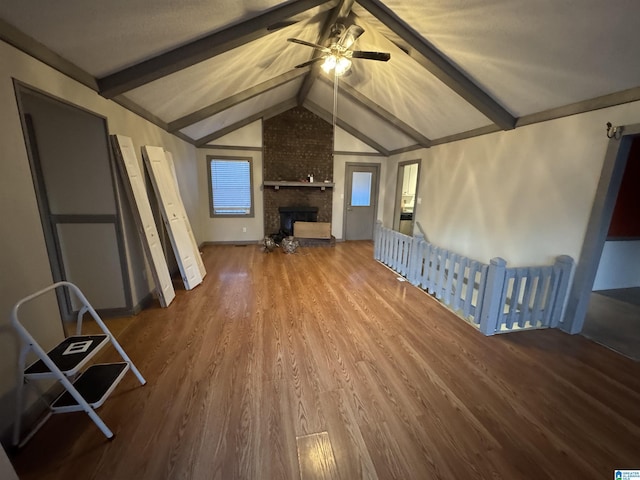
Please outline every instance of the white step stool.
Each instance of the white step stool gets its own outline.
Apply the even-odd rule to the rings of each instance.
[[[64,281],[56,283],[22,299],[12,308],[11,321],[22,341],[18,364],[18,375],[16,415],[13,436],[13,445],[21,447],[26,443],[53,413],[85,411],[108,439],[114,435],[94,410],[103,404],[129,369],[134,373],[142,385],[147,382],[140,373],[77,286],[69,282]],[[21,306],[50,291],[60,287],[68,289],[82,304],[77,317],[76,335],[68,337],[49,352],[45,352],[18,319],[18,312]],[[21,441],[20,436],[23,402],[23,390],[30,380],[57,379],[66,390],[50,405],[48,415]],[[122,358],[123,362],[100,364],[95,364],[86,369],[82,370],[97,353],[108,343],[112,344]],[[87,311],[105,334],[91,335],[82,335],[82,318]],[[25,369],[27,355],[32,350],[40,359]]]

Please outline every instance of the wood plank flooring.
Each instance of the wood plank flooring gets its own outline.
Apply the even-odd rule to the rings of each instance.
[[[640,288],[636,289],[615,290],[614,296],[603,295],[599,292],[594,291],[591,295],[583,329],[581,334],[593,341],[613,350],[634,360],[640,361]]]
[[[373,260],[370,242],[347,242],[332,248],[306,248],[291,256],[279,251],[267,254],[258,247],[215,246],[203,249],[208,274],[203,284],[190,292],[180,291],[170,309],[146,309],[120,331],[118,338],[149,382],[141,388],[130,374],[99,412],[117,436],[108,442],[85,414],[55,415],[13,460],[21,479],[295,479],[593,479],[612,478],[615,468],[640,468],[640,365],[580,336],[571,336],[551,329],[485,337],[415,287],[397,280],[395,274]]]

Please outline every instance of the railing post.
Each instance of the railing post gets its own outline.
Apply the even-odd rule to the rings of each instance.
[[[381,234],[382,222],[379,220],[377,220],[374,229],[374,260],[380,260],[381,256],[382,235]]]
[[[424,241],[424,235],[420,234],[416,234],[412,239],[409,264],[408,279],[415,287],[419,284],[419,272],[421,271],[422,259],[422,245]]]
[[[491,259],[487,274],[487,276],[482,303],[482,309],[480,315],[480,331],[486,335],[493,335],[497,331],[503,307],[500,303],[504,282],[506,270],[506,261],[499,257]]]
[[[560,280],[553,300],[550,327],[556,328],[563,319],[564,313],[571,276],[574,266],[574,262],[573,258],[567,255],[562,255],[557,257],[554,266],[554,270],[558,269],[560,272]]]

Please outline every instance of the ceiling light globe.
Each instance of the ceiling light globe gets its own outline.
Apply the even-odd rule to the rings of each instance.
[[[350,68],[352,63],[351,60],[345,57],[340,57],[337,61],[337,62],[335,66],[335,73],[339,76],[345,74]]]
[[[325,60],[323,64],[322,65],[322,69],[327,73],[328,73],[333,69],[335,68],[338,62],[338,60],[335,55],[329,55]]]

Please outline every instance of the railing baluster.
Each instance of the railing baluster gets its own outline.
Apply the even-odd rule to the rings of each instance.
[[[467,266],[468,261],[467,257],[461,256],[459,258],[456,279],[455,286],[455,290],[453,298],[453,302],[452,307],[454,311],[459,311],[461,302],[463,299],[463,294],[465,281],[465,277]]]
[[[522,286],[523,279],[526,277],[527,269],[525,268],[517,268],[513,273],[514,275],[513,280],[511,297],[509,305],[509,313],[507,319],[507,325],[509,329],[513,328],[514,323],[519,320],[519,315],[521,314],[521,310],[519,307],[519,302]]]
[[[469,267],[469,273],[467,279],[467,284],[463,306],[463,315],[468,318],[471,312],[471,307],[474,294],[475,286],[476,274],[478,270],[478,262],[471,260]]]
[[[451,305],[452,301],[453,285],[453,281],[457,263],[458,255],[454,253],[448,252],[448,264],[446,270],[446,282],[443,293],[445,305]]]
[[[539,280],[540,274],[540,268],[529,268],[525,280],[525,289],[519,317],[518,326],[522,328],[526,326],[527,321],[529,321],[531,326],[535,326],[536,322],[531,317],[531,309],[530,305],[532,293],[534,289],[534,284]]]
[[[531,322],[543,326],[547,326],[543,318],[544,312],[544,301],[546,285],[548,282],[551,274],[551,270],[548,266],[541,269],[536,286],[534,300],[531,315]]]

